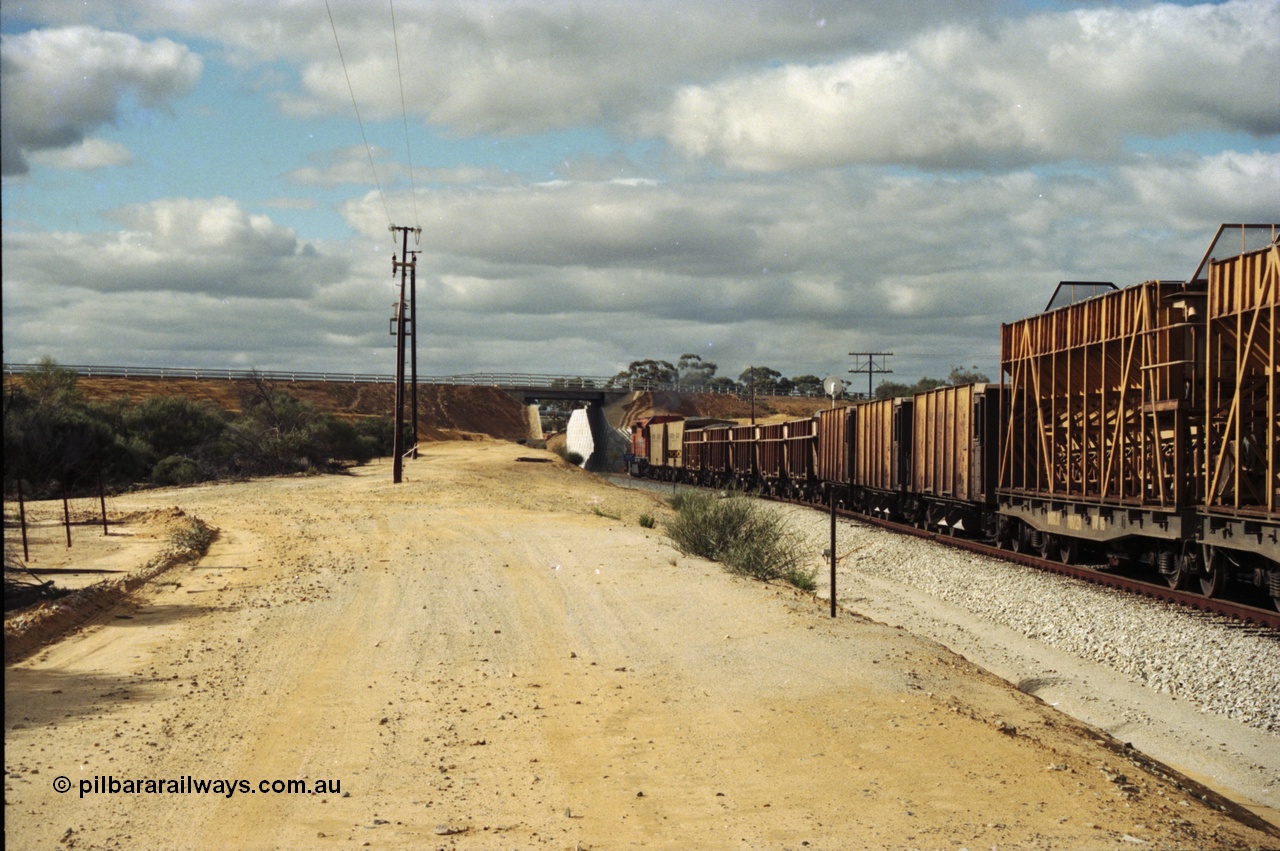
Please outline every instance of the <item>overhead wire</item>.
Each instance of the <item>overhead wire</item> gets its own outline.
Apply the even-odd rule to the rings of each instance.
[[[389,0],[392,26],[393,40],[395,47],[396,64],[399,87],[407,157],[416,232],[420,235],[421,230],[416,199],[416,184],[414,176],[407,116],[407,110],[404,91],[394,7],[394,0]]]
[[[339,56],[343,69],[357,121],[366,150],[371,170],[385,214],[388,220],[389,226],[394,227],[384,193],[378,178],[370,146],[362,122],[350,78],[341,47],[329,2],[325,0],[325,4]]]

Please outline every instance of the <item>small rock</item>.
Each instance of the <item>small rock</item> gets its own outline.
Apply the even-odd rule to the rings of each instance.
[[[441,836],[457,835],[466,832],[468,828],[444,824],[436,825],[434,833]]]

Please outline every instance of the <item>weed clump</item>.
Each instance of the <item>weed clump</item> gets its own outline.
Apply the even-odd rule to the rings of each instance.
[[[788,528],[783,518],[751,496],[736,493],[723,498],[707,492],[686,490],[678,492],[670,501],[677,514],[665,527],[666,534],[682,553],[718,561],[730,572],[766,581],[780,579],[804,590],[814,590],[817,566],[806,567],[808,553],[803,536]]]
[[[198,559],[206,553],[215,535],[215,530],[197,517],[193,517],[170,533],[169,540],[171,545],[190,559]]]

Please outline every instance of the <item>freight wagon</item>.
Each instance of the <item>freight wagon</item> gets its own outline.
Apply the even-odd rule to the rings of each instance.
[[[1194,526],[1196,449],[1203,444],[1202,428],[1194,415],[1194,315],[1185,284],[1175,282],[1151,281],[1002,326],[1002,369],[1009,383],[999,483],[1002,542],[1066,561],[1074,561],[1083,542],[1121,557],[1160,557],[1175,550]]]
[[[997,493],[999,430],[1005,387],[996,384],[976,383],[959,386],[946,386],[916,394],[912,400],[909,495],[905,512],[907,518],[921,528],[931,528],[953,536],[994,537],[997,526]]]
[[[852,506],[857,510],[892,520],[903,520],[910,475],[911,428],[914,400],[909,397],[879,400],[858,405],[854,408],[851,440],[852,474]]]
[[[1200,552],[1188,546],[1178,567],[1181,581],[1198,574],[1204,594],[1217,595],[1230,573],[1245,574],[1257,585],[1265,585],[1280,608],[1280,398],[1280,352],[1278,314],[1280,310],[1280,254],[1273,229],[1271,245],[1218,260],[1213,255],[1233,251],[1219,244],[1235,241],[1236,234],[1223,226],[1192,279],[1209,266],[1205,311],[1205,450],[1202,507],[1197,518]]]

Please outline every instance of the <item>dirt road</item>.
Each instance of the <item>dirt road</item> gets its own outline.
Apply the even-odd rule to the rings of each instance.
[[[637,519],[666,512],[652,495],[608,486],[538,453],[504,442],[433,444],[394,486],[387,465],[372,465],[349,476],[298,478],[147,493],[115,500],[117,512],[179,506],[221,530],[200,564],[176,568],[126,606],[5,672],[6,845],[17,848],[161,847],[756,848],[958,847],[1117,848],[1266,847],[1280,843],[1280,831],[1239,823],[1088,729],[926,640],[848,615],[832,621],[821,603],[792,590],[729,577],[713,564],[682,557]],[[304,780],[308,793],[271,793],[272,781]],[[189,791],[194,784],[220,780],[231,790]]]

